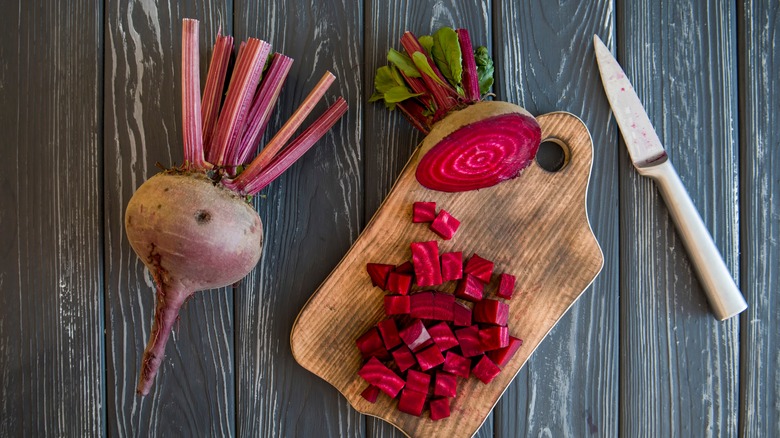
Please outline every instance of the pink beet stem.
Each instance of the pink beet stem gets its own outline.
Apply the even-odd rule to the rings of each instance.
[[[137,394],[144,396],[148,394],[165,355],[165,348],[173,326],[178,316],[179,310],[186,299],[192,293],[179,286],[171,286],[160,282],[158,278],[154,278],[157,284],[155,316],[150,337],[143,356],[138,386],[136,390]]]
[[[224,181],[225,186],[252,195],[256,194],[277,178],[315,144],[343,115],[347,109],[347,102],[340,96],[337,101],[332,105],[308,128],[302,133],[282,152],[263,169],[256,165],[258,156],[245,171],[232,181]]]
[[[225,160],[231,155],[233,148],[237,147],[245,128],[245,122],[251,103],[260,80],[261,73],[270,49],[270,44],[251,37],[239,51],[234,71],[229,86],[224,106],[220,114],[213,143],[210,148],[209,161],[218,166],[229,165],[236,165],[236,163],[229,163]]]
[[[206,83],[203,94],[202,105],[202,114],[203,136],[204,152],[208,154],[214,132],[218,118],[224,87],[224,83],[229,62],[233,47],[233,38],[230,36],[223,36],[219,34],[215,43],[211,61],[207,75]]]
[[[421,77],[428,91],[436,103],[437,107],[437,118],[442,116],[448,112],[457,105],[459,96],[456,90],[450,86],[445,78],[431,58],[426,52],[413,33],[406,31],[401,39],[401,43],[408,55],[412,58],[415,52],[419,52],[424,53],[428,64],[439,80],[439,82],[421,71]]]
[[[200,90],[199,55],[199,21],[191,19],[184,19],[182,29],[182,106],[184,159],[186,164],[197,169],[206,169],[203,149]]]
[[[255,152],[256,146],[268,123],[283,85],[292,65],[293,59],[276,52],[266,74],[261,83],[248,117],[247,128],[238,147],[234,149],[234,154],[230,158],[229,162],[239,165],[245,164],[251,155]]]
[[[463,72],[462,81],[467,100],[470,102],[476,102],[480,100],[479,80],[475,61],[473,47],[467,29],[457,29],[458,40],[461,50],[463,62]]]
[[[246,173],[253,172],[255,173],[264,171],[270,164],[310,113],[336,78],[332,73],[326,72],[310,93],[304,100],[293,114],[259,154],[254,159],[245,172]]]

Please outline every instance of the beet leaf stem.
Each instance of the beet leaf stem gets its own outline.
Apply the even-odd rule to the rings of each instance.
[[[224,84],[231,54],[233,47],[233,37],[219,34],[215,43],[212,58],[210,63],[203,95],[202,106],[203,139],[204,149],[204,153],[208,154],[218,118],[224,88]]]
[[[191,19],[184,19],[182,30],[182,109],[183,127],[184,158],[186,165],[198,169],[206,169],[206,164],[204,159],[202,130],[199,61],[199,21]]]

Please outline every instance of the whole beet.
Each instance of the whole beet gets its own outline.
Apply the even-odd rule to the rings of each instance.
[[[149,341],[144,353],[137,392],[142,395],[148,394],[164,355],[165,346],[180,308],[189,296],[200,290],[223,287],[241,280],[257,263],[261,256],[263,237],[262,223],[258,214],[245,200],[232,191],[215,184],[204,175],[196,173],[187,174],[161,173],[149,179],[135,192],[128,205],[125,216],[125,228],[130,245],[152,274],[157,285],[155,317]]]

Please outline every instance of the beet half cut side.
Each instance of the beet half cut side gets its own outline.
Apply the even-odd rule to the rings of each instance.
[[[417,182],[430,189],[446,192],[459,192],[486,188],[516,177],[530,164],[538,149],[541,139],[541,129],[536,120],[531,116],[515,113],[509,113],[487,118],[467,125],[449,134],[424,155],[419,164],[416,173]]]

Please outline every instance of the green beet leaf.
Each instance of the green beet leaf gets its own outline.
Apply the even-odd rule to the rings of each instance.
[[[401,71],[408,77],[421,77],[420,73],[415,66],[412,60],[405,54],[396,50],[391,48],[388,53],[387,58],[389,62],[390,62]]]
[[[437,66],[447,80],[462,94],[461,86],[462,82],[462,54],[457,34],[452,28],[447,27],[443,27],[433,34],[433,45],[431,52],[433,58]]]
[[[493,83],[494,66],[493,61],[490,57],[487,48],[482,45],[475,50],[475,61],[477,69],[479,85],[481,94],[487,94]]]

